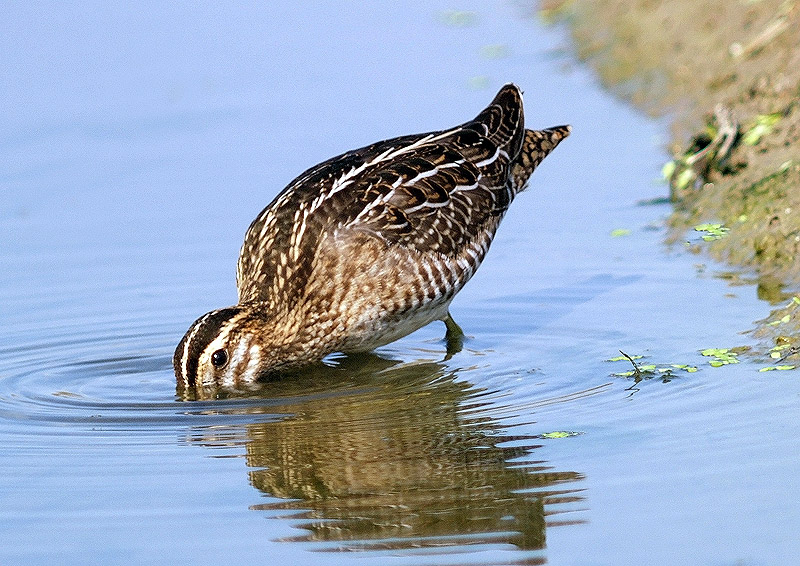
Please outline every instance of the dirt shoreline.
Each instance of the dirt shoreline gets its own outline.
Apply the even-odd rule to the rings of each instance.
[[[672,117],[671,162],[664,166],[674,210],[668,221],[670,241],[679,242],[700,223],[712,230],[693,250],[736,267],[731,277],[756,281],[761,296],[776,305],[783,304],[757,325],[753,332],[768,347],[792,348],[800,339],[800,305],[790,299],[800,291],[800,63],[800,0],[698,0],[691,2],[647,0],[541,0],[540,15],[549,22],[567,25],[577,57],[592,68],[606,87],[652,114]]]

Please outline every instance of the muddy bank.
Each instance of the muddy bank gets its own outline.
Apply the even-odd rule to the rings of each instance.
[[[760,295],[776,304],[783,303],[800,289],[800,43],[800,0],[698,0],[691,2],[640,0],[543,0],[539,12],[546,20],[568,25],[578,57],[593,68],[606,87],[650,113],[672,117],[671,161],[664,166],[674,210],[669,220],[671,241],[699,240],[687,237],[699,223],[709,229],[692,249],[742,269],[730,277],[757,279]],[[758,326],[757,333],[773,345],[800,331],[800,316],[785,316],[797,303],[776,310]]]

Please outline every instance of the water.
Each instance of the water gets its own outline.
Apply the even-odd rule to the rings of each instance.
[[[712,369],[697,350],[750,343],[740,332],[769,311],[751,287],[728,287],[702,257],[663,246],[665,205],[639,206],[637,201],[666,193],[658,178],[664,125],[644,118],[600,91],[591,76],[557,53],[563,37],[531,20],[532,7],[514,3],[461,3],[475,18],[453,14],[449,3],[392,3],[222,7],[109,4],[7,7],[0,36],[4,112],[0,116],[0,443],[0,564],[230,563],[270,561],[293,564],[787,564],[799,553],[800,383],[795,372],[760,372],[753,361]],[[507,217],[484,265],[454,303],[452,312],[469,337],[464,351],[446,361],[442,325],[436,323],[372,355],[334,359],[334,365],[238,398],[192,401],[177,395],[169,361],[174,346],[196,315],[235,302],[234,265],[244,231],[252,218],[293,176],[322,159],[380,138],[450,126],[476,114],[508,79],[525,88],[529,126],[573,123],[574,133],[546,160]],[[620,351],[646,355],[643,363],[694,365],[700,371],[641,381],[611,375],[631,368],[628,362],[606,362]],[[629,236],[610,237],[618,227],[632,230]]]

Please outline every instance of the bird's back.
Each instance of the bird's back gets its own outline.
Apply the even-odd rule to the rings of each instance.
[[[240,303],[261,302],[290,310],[307,299],[321,249],[346,243],[365,242],[397,258],[407,256],[427,270],[430,263],[440,274],[427,283],[444,287],[441,292],[453,296],[481,263],[499,223],[515,195],[522,190],[535,167],[569,132],[568,125],[539,131],[525,129],[521,94],[517,86],[509,84],[502,88],[490,105],[471,121],[448,130],[391,139],[337,156],[304,172],[285,188],[249,227],[240,254],[237,277]],[[359,257],[351,257],[355,266]]]

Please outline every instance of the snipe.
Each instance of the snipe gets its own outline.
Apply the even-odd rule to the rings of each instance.
[[[239,256],[237,279],[239,304],[207,313],[193,323],[175,350],[173,362],[177,379],[187,386],[208,385],[234,386],[256,380],[259,376],[320,359],[330,353],[368,351],[398,339],[437,319],[446,321],[449,338],[455,339],[460,330],[447,312],[452,299],[477,270],[511,201],[524,187],[535,168],[571,130],[568,125],[539,130],[525,130],[521,92],[515,84],[504,85],[490,105],[473,120],[451,129],[382,141],[332,158],[306,171],[289,184],[250,225]]]

